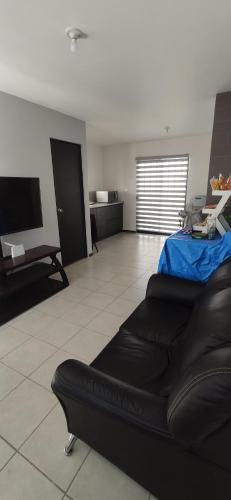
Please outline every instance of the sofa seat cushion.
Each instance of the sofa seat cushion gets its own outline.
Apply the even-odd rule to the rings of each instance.
[[[187,325],[192,312],[192,307],[189,306],[155,298],[146,298],[135,310],[132,314],[121,326],[120,330],[126,333],[130,333],[136,336],[158,344],[166,348],[170,347],[183,332]]]
[[[154,343],[136,336],[129,333],[119,332],[104,349],[93,362],[91,366],[98,370],[107,374],[119,380],[132,385],[138,388],[142,388],[160,377],[165,371],[168,365],[168,360],[167,351]]]

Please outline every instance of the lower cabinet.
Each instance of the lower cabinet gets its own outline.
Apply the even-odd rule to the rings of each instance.
[[[96,221],[97,233],[98,241],[118,233],[122,231],[123,227],[123,203],[120,204],[110,205],[90,209],[91,214],[95,214]]]

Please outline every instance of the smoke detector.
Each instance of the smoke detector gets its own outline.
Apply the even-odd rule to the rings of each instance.
[[[65,30],[66,37],[67,36],[70,40],[70,50],[73,54],[76,51],[77,43],[78,40],[82,38],[87,38],[87,34],[80,30],[80,29],[73,27],[67,27]]]

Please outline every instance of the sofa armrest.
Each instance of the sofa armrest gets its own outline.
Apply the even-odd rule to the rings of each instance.
[[[214,349],[202,356],[185,371],[173,390],[169,398],[167,417],[168,426],[171,433],[175,439],[188,447],[195,448],[199,448],[205,439],[219,429],[227,422],[231,419],[231,346],[228,344],[224,346]]]
[[[52,389],[60,401],[62,399],[62,395],[71,400],[72,404],[74,400],[79,400],[87,404],[122,418],[129,422],[146,429],[155,431],[157,433],[170,437],[167,427],[166,419],[167,411],[167,400],[136,388],[118,380],[93,368],[77,360],[67,360],[57,367],[52,382]]]
[[[193,305],[200,295],[203,290],[205,285],[201,282],[197,282],[189,280],[179,278],[168,275],[158,273],[151,276],[149,280],[146,293],[146,297],[154,297],[160,299],[179,302],[185,303]]]

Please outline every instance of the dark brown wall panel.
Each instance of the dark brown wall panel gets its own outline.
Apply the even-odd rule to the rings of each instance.
[[[207,196],[207,203],[213,203],[217,201],[211,194],[211,190],[209,180],[212,176],[218,176],[220,172],[227,178],[231,173],[231,91],[223,93],[217,94],[216,99],[214,118],[211,152],[210,160],[209,173]]]

